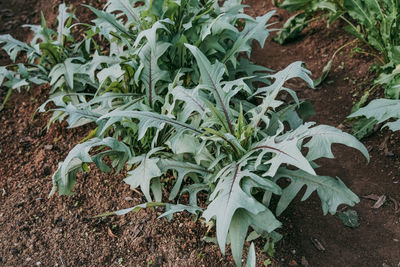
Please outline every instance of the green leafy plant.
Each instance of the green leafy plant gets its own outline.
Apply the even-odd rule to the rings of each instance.
[[[295,40],[308,25],[311,22],[321,18],[322,17],[315,17],[315,12],[323,12],[323,16],[328,18],[328,26],[339,17],[343,15],[343,0],[285,0],[280,2],[276,0],[275,4],[279,7],[287,10],[291,12],[297,12],[287,20],[283,27],[274,38],[274,40],[281,44],[284,44],[291,41]]]
[[[328,11],[328,24],[337,18],[345,20],[348,25],[345,29],[378,53],[365,51],[360,48],[356,49],[357,52],[375,56],[380,64],[377,68],[379,76],[374,82],[373,86],[365,92],[362,98],[356,104],[353,108],[353,112],[365,105],[370,95],[375,89],[384,86],[385,97],[389,99],[400,99],[400,77],[399,73],[400,55],[399,51],[400,44],[400,40],[398,36],[400,22],[399,20],[400,2],[396,0],[389,0],[379,1],[373,0],[369,1],[355,0],[333,1],[299,0],[301,1],[286,0],[278,5],[292,12],[300,11],[290,18],[276,37],[275,40],[282,44],[297,37],[303,29],[307,26],[307,22],[314,19],[313,17],[316,11],[321,10]],[[372,132],[377,122],[373,117],[357,119],[358,120],[353,126],[353,134],[360,139]],[[329,71],[333,59],[335,54],[325,67],[322,79],[326,76]]]
[[[364,116],[368,119],[372,119],[376,121],[376,123],[382,123],[391,119],[395,120],[388,122],[382,126],[382,128],[387,127],[393,131],[400,131],[400,100],[386,99],[376,99],[371,101],[368,105],[358,110],[354,113],[349,116],[349,118],[352,118]]]
[[[243,13],[243,7],[238,0],[225,1],[221,7],[217,1],[151,1],[109,0],[103,11],[87,6],[97,17],[92,25],[87,25],[86,38],[72,48],[68,42],[63,42],[66,30],[57,35],[67,53],[59,47],[54,64],[48,63],[45,81],[53,86],[48,100],[39,109],[44,112],[49,103],[53,103],[51,122],[66,120],[71,128],[94,122],[98,127],[84,141],[73,148],[54,174],[52,194],[71,195],[76,181],[76,174],[87,169],[87,164],[94,164],[101,170],[107,172],[127,169],[127,176],[123,181],[133,188],[140,188],[148,203],[111,213],[121,215],[147,207],[163,206],[167,209],[162,216],[170,218],[174,213],[186,211],[215,224],[218,244],[223,254],[229,242],[236,265],[241,265],[243,247],[248,231],[252,229],[250,241],[260,237],[276,241],[280,236],[274,231],[282,225],[273,214],[280,215],[305,185],[307,189],[301,200],[306,200],[315,190],[321,199],[323,212],[334,214],[340,204],[353,205],[359,201],[358,197],[346,187],[340,179],[316,174],[316,159],[334,157],[330,147],[334,142],[359,149],[368,160],[367,149],[352,136],[333,127],[302,121],[310,111],[310,105],[298,100],[294,91],[285,86],[286,81],[297,77],[314,86],[309,74],[300,61],[293,63],[280,72],[272,73],[269,69],[255,65],[244,56],[251,54],[251,45],[254,40],[263,45],[269,34],[268,23],[273,11],[255,19]],[[277,99],[282,90],[292,96],[293,102],[289,104]],[[249,250],[248,265],[255,266],[255,251],[253,243]],[[198,198],[199,192],[208,198],[204,208],[200,207]],[[172,189],[164,196],[162,188],[170,185]],[[280,179],[288,180],[289,186],[281,187]],[[175,178],[167,183],[162,178],[168,175]],[[189,194],[189,201],[184,201],[183,194]],[[276,207],[271,200],[274,196],[277,200]],[[111,165],[105,164],[105,157]]]

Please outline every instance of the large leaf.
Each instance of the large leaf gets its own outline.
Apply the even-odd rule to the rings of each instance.
[[[279,215],[286,209],[289,204],[299,192],[305,184],[307,189],[302,198],[302,202],[305,200],[316,190],[321,200],[323,212],[326,216],[328,212],[332,214],[336,212],[338,205],[344,204],[352,206],[359,202],[359,198],[349,189],[344,184],[339,178],[334,178],[327,176],[319,176],[310,174],[301,170],[297,170],[295,171],[284,168],[280,168],[275,177],[275,181],[283,177],[291,179],[290,185],[284,188],[277,206],[276,214]]]
[[[361,108],[357,111],[349,116],[347,117],[352,118],[362,116],[369,118],[373,118],[377,120],[377,123],[381,123],[388,120],[392,118],[397,119],[393,122],[389,122],[384,125],[388,126],[391,130],[396,131],[400,130],[400,100],[382,99],[377,99],[372,101],[365,107]]]
[[[183,102],[184,107],[181,113],[180,114],[180,120],[185,121],[195,112],[203,116],[205,115],[207,107],[206,106],[204,102],[201,98],[199,92],[200,87],[198,87],[198,86],[193,89],[187,89],[182,86],[178,86],[174,88],[169,92],[173,95],[174,101],[175,101],[179,100]]]
[[[118,120],[111,120],[107,122],[105,128],[109,127],[114,121],[123,121],[123,118],[134,118],[140,120],[139,125],[139,134],[138,136],[139,140],[144,136],[148,128],[154,127],[158,129],[162,129],[166,123],[167,124],[172,125],[179,134],[183,133],[185,131],[189,131],[198,134],[202,134],[202,131],[190,125],[183,122],[172,119],[164,115],[161,115],[157,113],[142,111],[124,111],[116,110],[103,116],[99,120],[111,118],[115,118]]]
[[[246,240],[247,233],[250,226],[260,229],[269,233],[273,231],[277,228],[281,226],[281,224],[275,217],[269,209],[268,209],[255,215],[243,209],[238,209],[235,213],[232,219],[229,230],[229,235],[231,243],[231,248],[234,259],[237,266],[241,266],[242,253],[244,241]]]
[[[90,163],[94,162],[102,171],[111,171],[110,167],[103,162],[103,156],[112,155],[116,157],[116,161],[118,166],[117,171],[119,171],[131,155],[130,149],[124,144],[113,138],[108,137],[104,139],[95,138],[81,144],[76,145],[68,154],[65,160],[59,164],[58,170],[54,174],[52,178],[53,180],[53,188],[50,194],[51,196],[58,189],[59,195],[68,195],[72,194],[72,190],[76,180],[76,176],[77,172],[82,171],[82,163]],[[93,147],[105,146],[111,149],[91,156],[89,153]]]
[[[259,164],[269,165],[269,170],[262,175],[265,176],[274,177],[277,171],[282,164],[286,164],[294,166],[311,174],[315,174],[314,170],[307,159],[302,154],[299,148],[298,149],[299,138],[292,137],[282,140],[278,140],[273,136],[265,139],[257,143],[253,146],[252,150],[257,151],[261,151],[257,158],[255,165],[256,169]],[[267,153],[271,153],[274,155],[272,157],[265,159],[264,158]]]
[[[139,1],[133,0],[135,1],[129,0],[109,0],[105,6],[105,10],[110,13],[116,12],[118,11],[121,13],[117,15],[117,18],[121,18],[122,16],[126,16],[128,20],[128,24],[132,24],[137,25],[140,23],[140,17],[141,19],[140,13],[138,8],[134,8],[133,5]]]
[[[146,93],[149,103],[152,108],[156,100],[161,100],[158,98],[155,90],[157,82],[161,80],[169,80],[168,71],[160,69],[158,64],[158,60],[166,51],[170,45],[169,43],[165,42],[157,42],[157,30],[160,29],[168,30],[162,23],[158,22],[153,25],[152,28],[141,32],[135,42],[134,46],[137,46],[142,39],[146,36],[147,42],[141,49],[139,55],[140,61],[140,65],[136,75],[140,74],[140,79],[144,84],[146,88]]]
[[[241,180],[246,177],[256,181],[256,183],[265,190],[267,190],[277,194],[281,194],[281,189],[275,184],[268,180],[266,180],[246,170],[241,170],[241,164],[233,162],[221,171],[217,176],[219,181],[213,193],[211,194],[210,199],[212,201],[202,215],[208,222],[211,218],[215,218],[216,222],[218,244],[222,252],[225,253],[225,249],[226,239],[233,214],[239,209],[244,209],[254,214],[266,211],[266,207],[259,202],[253,197],[247,194],[241,187]]]
[[[74,89],[74,75],[78,73],[80,73],[81,67],[82,65],[78,63],[73,63],[78,61],[78,62],[83,60],[80,58],[68,58],[62,63],[55,65],[52,69],[49,74],[50,79],[51,77],[50,85],[52,85],[58,88],[59,87],[64,83],[65,83],[70,87],[68,88]]]
[[[325,125],[320,125],[309,129],[307,133],[305,138],[311,137],[311,140],[304,145],[309,148],[307,156],[308,160],[312,161],[318,158],[324,157],[329,158],[334,158],[331,148],[332,143],[337,143],[345,145],[356,149],[360,151],[366,158],[369,162],[369,154],[367,150],[364,145],[353,136],[331,126]]]
[[[36,53],[35,49],[24,43],[15,39],[14,39],[11,35],[8,34],[4,35],[0,35],[0,45],[3,45],[2,49],[4,49],[10,57],[14,63],[19,52],[27,52],[29,56],[29,54]]]
[[[132,171],[128,172],[128,177],[123,180],[133,188],[139,187],[145,196],[148,202],[152,201],[150,194],[150,184],[152,179],[161,176],[162,173],[159,168],[157,164],[160,158],[149,158],[153,154],[150,152],[145,155],[143,159],[137,167]]]
[[[64,36],[69,37],[70,37],[70,31],[66,24],[68,20],[72,19],[73,15],[72,14],[68,12],[68,9],[64,3],[59,5],[59,13],[57,18],[58,26],[57,30],[58,34],[58,43],[62,45],[63,45],[64,40]]]

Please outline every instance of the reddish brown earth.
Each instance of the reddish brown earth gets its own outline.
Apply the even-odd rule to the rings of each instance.
[[[89,133],[89,128],[70,130],[63,124],[53,124],[47,133],[45,128],[49,115],[34,114],[37,108],[46,98],[47,88],[31,88],[30,92],[14,93],[5,108],[0,114],[0,266],[9,266],[233,266],[232,256],[223,257],[215,245],[204,242],[205,226],[186,214],[178,215],[169,223],[164,219],[156,219],[162,210],[148,210],[119,217],[93,218],[93,216],[104,212],[130,207],[143,202],[143,197],[131,190],[122,182],[123,174],[118,176],[100,173],[95,169],[79,177],[74,196],[47,198],[51,185],[51,175],[70,149]],[[286,225],[280,232],[285,236],[277,246],[273,265],[287,266],[307,265],[304,259],[312,266],[398,266],[400,259],[400,215],[395,213],[393,201],[389,200],[377,210],[372,208],[374,201],[362,198],[360,203],[354,207],[360,217],[360,228],[352,229],[344,226],[336,216],[323,216],[320,202],[315,194],[305,202],[296,201],[279,219]],[[387,132],[378,132],[363,141],[371,152],[371,161],[368,165],[358,152],[341,146],[333,147],[337,160],[326,160],[319,162],[323,167],[318,173],[339,177],[360,196],[372,194],[383,195],[400,201],[400,157],[399,136]],[[350,57],[350,46],[336,57],[327,81],[316,90],[309,89],[303,84],[293,80],[290,84],[300,95],[313,103],[318,114],[311,120],[348,129],[341,124],[349,113],[354,100],[353,95],[367,89],[373,76],[368,69],[373,60],[360,54]],[[303,60],[316,78],[335,50],[354,38],[343,31],[343,26],[339,21],[327,29],[324,22],[316,22],[304,31],[302,38],[284,47],[270,41],[261,49],[257,47],[253,57],[259,64],[278,70],[296,60]],[[47,19],[55,20],[57,5],[62,1],[0,0],[0,34],[11,33],[20,39],[28,39],[29,34],[17,27],[22,24],[39,22],[39,10],[44,10]],[[267,1],[247,1],[250,6],[247,13],[260,15],[273,8]],[[380,146],[385,136],[389,136],[388,149],[395,155],[388,157]],[[283,11],[278,11],[274,19],[282,23],[289,15]],[[90,14],[82,8],[78,8],[77,13],[81,20],[87,20]],[[311,239],[317,239],[326,251],[317,250]],[[258,258],[259,266],[268,257],[259,252]],[[99,1],[75,1],[67,3],[88,3],[99,5]],[[4,54],[0,54],[0,65],[8,64]],[[0,100],[5,96],[4,90],[0,90]],[[259,250],[263,244],[257,243]]]

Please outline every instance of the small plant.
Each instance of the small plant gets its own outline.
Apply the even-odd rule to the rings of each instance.
[[[317,175],[315,161],[320,158],[334,158],[330,147],[335,142],[359,149],[367,159],[368,151],[356,138],[333,127],[303,121],[310,108],[308,104],[298,100],[294,91],[285,87],[286,81],[298,77],[313,85],[308,72],[300,62],[293,63],[280,72],[273,73],[268,69],[254,64],[244,56],[250,55],[252,41],[258,41],[262,46],[269,35],[268,23],[273,11],[255,19],[245,14],[239,0],[228,0],[221,6],[215,1],[147,1],[109,0],[103,11],[87,6],[97,17],[92,25],[87,25],[86,38],[72,48],[66,37],[74,25],[59,28],[57,41],[51,38],[42,41],[55,45],[57,49],[37,51],[39,61],[30,61],[35,67],[26,77],[41,69],[42,57],[60,60],[46,63],[43,80],[52,85],[49,100],[39,108],[43,112],[51,101],[55,107],[50,122],[66,120],[71,128],[91,123],[98,126],[83,142],[72,149],[53,176],[53,193],[68,195],[72,194],[77,172],[87,170],[87,164],[95,163],[101,171],[128,169],[128,176],[123,180],[133,188],[140,188],[148,203],[113,213],[120,215],[146,207],[166,206],[164,216],[170,217],[177,212],[187,211],[215,224],[218,244],[223,254],[229,242],[236,266],[241,266],[242,250],[248,231],[252,229],[250,241],[260,237],[276,241],[280,236],[274,231],[282,225],[275,216],[282,213],[303,187],[308,187],[301,200],[307,199],[315,190],[322,201],[323,214],[335,213],[340,204],[354,205],[360,199],[337,178]],[[168,195],[162,195],[163,179],[167,175],[175,177],[166,184],[174,185]],[[293,103],[288,104],[276,99],[283,90],[293,97]],[[255,250],[253,242],[249,249],[248,266],[255,266]],[[199,208],[198,192],[208,197],[205,208]],[[30,51],[43,44],[31,46],[17,43],[19,51]],[[18,75],[24,65],[20,65],[7,81]],[[286,178],[290,184],[284,188],[277,182]],[[183,194],[189,194],[189,201],[180,200]],[[270,203],[273,196],[277,198],[276,208]],[[111,161],[111,167],[104,162],[104,157]],[[37,34],[46,28],[38,25]],[[73,16],[65,12],[62,18]],[[62,4],[60,12],[66,11]]]

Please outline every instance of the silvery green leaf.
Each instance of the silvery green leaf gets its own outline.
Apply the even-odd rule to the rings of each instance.
[[[81,62],[84,60],[80,58],[68,58],[62,63],[57,64],[53,67],[49,74],[49,78],[51,78],[50,85],[55,85],[57,88],[57,82],[66,83],[72,90],[74,87],[74,75],[80,72],[80,69],[82,65],[78,63],[73,63],[76,62]]]
[[[210,197],[211,202],[203,214],[203,216],[208,222],[211,218],[215,218],[216,222],[218,243],[222,253],[225,253],[225,245],[228,232],[232,217],[237,210],[242,208],[254,214],[257,214],[266,210],[266,207],[260,203],[253,197],[248,195],[241,187],[241,180],[246,177],[259,180],[261,178],[247,171],[241,171],[242,165],[234,162],[225,167],[216,177],[219,177],[217,186]],[[269,189],[275,193],[279,194],[281,190],[277,185],[270,183]]]
[[[272,212],[268,208],[264,211],[257,214],[253,214],[243,209],[238,209],[235,213],[232,219],[229,229],[229,235],[231,243],[231,248],[233,257],[237,266],[241,266],[241,263],[243,247],[248,232],[248,228],[251,226],[268,232],[269,233],[280,227],[281,223],[276,219]]]
[[[128,184],[133,188],[139,187],[145,196],[148,202],[152,201],[150,194],[150,184],[152,179],[161,176],[161,172],[157,164],[159,160],[158,158],[149,158],[149,155],[146,156],[142,161],[139,166],[138,166],[132,171],[128,172],[128,176],[123,181]]]
[[[106,12],[110,13],[119,12],[117,11],[121,12],[116,16],[119,20],[121,17],[126,16],[128,20],[128,24],[132,24],[137,25],[141,22],[141,16],[140,12],[139,12],[141,8],[134,8],[133,5],[137,2],[139,1],[136,0],[110,0],[106,2],[105,8]]]
[[[302,153],[298,146],[299,138],[289,138],[282,140],[277,141],[276,136],[271,136],[253,145],[252,150],[256,151],[260,151],[255,164],[255,168],[261,164],[266,165],[270,165],[269,170],[262,175],[264,176],[274,177],[278,169],[282,164],[286,164],[294,166],[311,174],[315,175],[315,172],[306,157],[304,157]],[[265,159],[264,158],[266,154],[271,154],[272,152],[272,156]]]
[[[178,100],[182,101],[184,106],[183,110],[180,114],[179,119],[182,121],[187,121],[187,119],[191,116],[193,112],[197,112],[199,114],[203,117],[205,114],[207,108],[205,104],[201,98],[199,92],[200,87],[198,87],[198,86],[193,89],[187,89],[182,86],[177,86],[172,89],[170,93],[173,97],[175,101]]]
[[[18,53],[22,52],[26,52],[29,54],[36,53],[35,49],[24,43],[15,39],[11,36],[11,35],[8,34],[4,35],[0,35],[0,45],[4,45],[2,47],[7,53],[12,61],[15,62]]]
[[[202,212],[202,210],[200,207],[196,206],[191,206],[180,204],[167,204],[166,207],[166,211],[157,218],[167,217],[169,221],[171,219],[173,214],[176,213],[184,211],[186,211],[192,214],[196,215],[200,212]]]
[[[369,118],[374,118],[380,123],[392,118],[396,121],[386,123],[383,127],[388,126],[391,130],[396,131],[400,130],[400,100],[384,99],[377,99],[372,101],[365,107],[361,108],[357,111],[349,116],[347,117],[352,118],[362,116]]]
[[[325,214],[329,213],[334,214],[336,211],[338,206],[342,204],[353,206],[359,202],[359,198],[350,189],[349,190],[339,178],[334,178],[327,176],[321,176],[315,175],[299,170],[294,171],[284,168],[280,168],[277,173],[274,179],[277,180],[283,177],[291,179],[290,185],[283,189],[282,195],[280,197],[277,207],[276,214],[279,215],[286,209],[289,204],[304,186],[306,184],[307,189],[302,198],[302,202],[305,200],[316,190],[320,199],[321,199],[323,212]]]
[[[176,198],[176,197],[179,193],[183,180],[188,173],[195,173],[200,174],[203,176],[205,176],[209,174],[208,170],[200,166],[193,164],[180,161],[164,159],[161,159],[158,164],[159,167],[163,173],[164,173],[169,170],[174,170],[177,172],[178,176],[177,175],[175,184],[170,193],[169,200],[172,200]]]
[[[77,172],[82,171],[82,163],[90,163],[94,162],[102,171],[111,171],[110,167],[103,162],[103,157],[109,155],[117,155],[118,165],[118,170],[120,170],[125,162],[126,162],[131,155],[130,149],[126,145],[110,137],[102,139],[95,138],[75,146],[68,154],[65,160],[59,164],[59,167],[52,177],[53,183],[53,188],[50,194],[51,196],[58,189],[59,195],[68,195],[72,194],[72,190],[76,180],[76,176]],[[111,149],[92,156],[88,153],[91,149],[99,146],[105,146]]]
[[[241,90],[246,87],[241,87],[239,86],[233,90],[227,92],[223,90],[221,82],[222,78],[224,74],[225,70],[222,63],[218,62],[211,64],[207,58],[197,47],[186,44],[186,46],[192,53],[196,59],[197,64],[200,70],[201,76],[201,81],[199,87],[200,87],[209,91],[212,93],[216,102],[216,108],[223,114],[225,123],[228,125],[228,131],[232,134],[234,134],[232,122],[233,118],[232,112],[229,103],[230,99]],[[207,106],[210,108],[210,105]]]
[[[197,134],[202,134],[202,131],[188,124],[170,118],[166,116],[151,112],[141,111],[124,111],[116,110],[99,118],[99,121],[105,119],[109,119],[104,127],[107,128],[113,124],[115,119],[120,121],[125,119],[122,118],[134,118],[139,120],[139,129],[138,138],[139,140],[143,138],[148,128],[154,127],[160,130],[167,124],[172,125],[177,133],[178,136],[184,132],[187,131]]]
[[[106,79],[110,78],[111,81],[115,81],[119,79],[124,73],[124,72],[119,64],[115,64],[107,68],[104,68],[100,71],[96,75],[101,85]]]
[[[116,17],[110,13],[103,11],[98,10],[88,5],[82,5],[90,9],[97,17],[94,22],[95,22],[98,27],[102,30],[103,35],[109,39],[110,40],[112,35],[110,35],[110,32],[118,32],[122,33],[131,38],[133,39],[137,38],[123,25],[122,25],[120,21],[118,21]],[[113,27],[108,27],[107,24],[111,26]]]
[[[63,45],[64,37],[64,36],[69,37],[70,35],[70,30],[66,26],[67,21],[72,17],[74,17],[73,14],[69,13],[68,10],[69,8],[63,3],[59,5],[59,13],[57,17],[58,26],[57,30],[58,34],[58,43],[62,45]]]
[[[121,59],[117,57],[105,56],[103,56],[99,55],[97,51],[96,51],[91,60],[81,67],[81,71],[89,76],[92,82],[95,82],[95,73],[98,68],[103,64],[113,65],[119,63],[120,63]]]
[[[267,25],[266,25],[269,20],[276,11],[271,11],[263,16],[253,19],[249,17],[244,28],[237,37],[232,47],[226,54],[222,62],[225,63],[229,61],[236,67],[237,59],[236,61],[237,55],[241,52],[246,52],[250,56],[252,40],[257,40],[261,47],[263,47],[267,37],[269,36],[269,30],[266,29]]]
[[[335,158],[331,150],[331,146],[333,143],[337,143],[345,145],[356,149],[360,151],[365,157],[369,162],[369,154],[367,150],[364,145],[353,136],[342,131],[334,127],[326,125],[319,125],[309,129],[304,138],[311,137],[310,141],[305,144],[304,146],[309,148],[307,159],[311,161],[322,157],[329,158]]]

